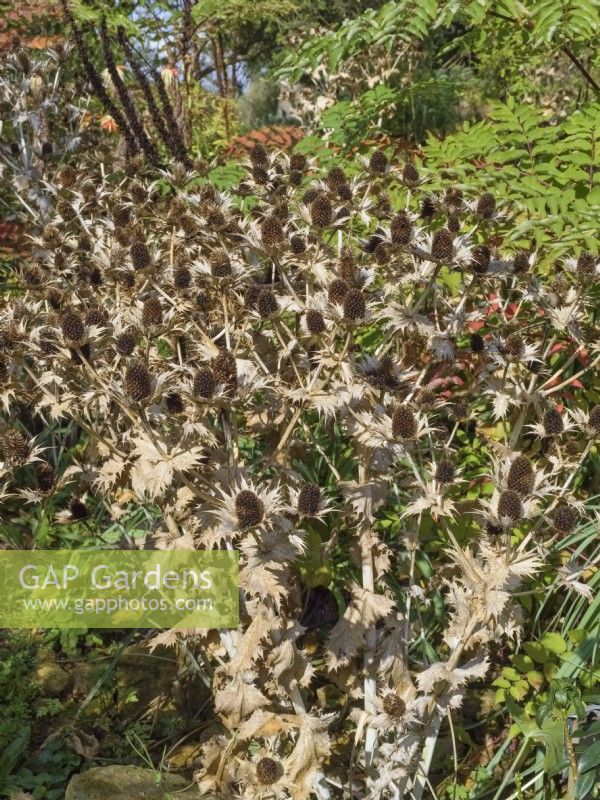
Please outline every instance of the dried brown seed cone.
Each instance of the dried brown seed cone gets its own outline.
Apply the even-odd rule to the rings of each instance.
[[[596,433],[600,433],[600,405],[597,405],[590,411],[589,416],[589,425]]]
[[[409,162],[404,166],[402,175],[402,179],[404,183],[408,186],[414,186],[419,183],[420,177],[418,172],[416,168],[413,164]]]
[[[496,201],[493,195],[486,191],[478,200],[476,208],[476,213],[484,219],[489,219],[493,216],[496,209]]]
[[[131,220],[131,211],[130,207],[126,206],[118,206],[113,212],[112,216],[115,227],[120,228],[124,228],[128,226]]]
[[[519,333],[513,333],[505,340],[505,349],[507,354],[515,360],[522,358],[525,352],[525,344]]]
[[[472,252],[471,267],[475,274],[483,275],[487,273],[489,269],[491,257],[491,249],[485,244],[474,247]]]
[[[0,357],[0,385],[3,385],[7,383],[9,376],[9,369],[7,361],[4,358]]]
[[[75,185],[78,179],[78,173],[72,166],[68,165],[63,167],[58,176],[59,184],[64,188],[70,188]]]
[[[109,321],[109,317],[108,313],[105,309],[98,307],[90,309],[86,314],[85,319],[85,325],[90,326],[105,327]]]
[[[124,389],[126,394],[133,400],[139,402],[149,397],[152,392],[152,379],[147,367],[143,362],[139,361],[133,363],[126,369],[124,380]]]
[[[258,783],[262,785],[269,786],[277,782],[282,776],[284,774],[283,767],[280,762],[268,757],[263,757],[256,763],[256,775]]]
[[[329,189],[333,191],[336,191],[338,187],[347,183],[347,179],[342,167],[336,166],[330,169],[326,177],[325,181]]]
[[[485,342],[482,336],[478,333],[475,333],[470,336],[469,345],[470,343],[470,348],[473,353],[480,353],[484,351],[485,347]]]
[[[237,389],[237,368],[235,358],[229,351],[223,350],[212,359],[212,368],[218,385],[219,384],[224,384],[233,389]]]
[[[415,437],[417,433],[418,427],[417,419],[411,409],[404,405],[400,405],[395,408],[392,417],[392,435],[394,439],[411,439]]]
[[[27,460],[30,452],[29,445],[27,441],[21,432],[11,429],[4,432],[0,437],[0,449],[4,461],[11,465],[16,466],[24,464]]]
[[[310,213],[312,224],[318,228],[324,228],[330,225],[333,220],[333,209],[331,203],[327,197],[319,196],[310,204]]]
[[[559,503],[553,512],[552,519],[554,526],[560,533],[569,533],[576,527],[579,518],[576,510],[572,507],[564,503]]]
[[[84,503],[79,500],[75,499],[71,501],[69,508],[70,512],[70,517],[72,521],[80,521],[88,518],[89,514],[88,510]]]
[[[280,219],[275,216],[269,216],[264,219],[261,224],[261,239],[264,246],[268,248],[273,247],[284,241],[285,237],[284,229]]]
[[[343,305],[343,310],[344,318],[348,320],[354,321],[365,318],[366,313],[366,302],[363,293],[358,289],[349,289],[344,296]]]
[[[190,287],[192,282],[192,275],[190,270],[184,266],[178,266],[173,273],[173,283],[176,289],[185,289]]]
[[[125,356],[128,356],[132,354],[137,344],[137,338],[133,332],[129,331],[126,331],[116,337],[115,341],[115,345],[118,353]]]
[[[387,156],[383,150],[376,150],[371,156],[369,162],[369,167],[370,171],[376,174],[382,175],[387,173],[390,164]]]
[[[216,278],[226,278],[232,274],[231,260],[227,252],[219,249],[212,252],[209,259],[211,274]]]
[[[55,470],[50,465],[45,462],[37,462],[35,469],[36,481],[39,491],[45,494],[51,493],[54,488],[56,480]]]
[[[269,163],[269,159],[267,151],[264,146],[259,143],[255,143],[251,150],[249,154],[251,163],[255,166],[267,167]]]
[[[521,519],[523,515],[523,507],[520,494],[512,490],[508,490],[501,493],[498,504],[498,515],[501,519],[508,518],[514,521],[517,521]]]
[[[527,456],[523,455],[519,455],[513,461],[509,469],[507,480],[507,488],[522,495],[526,495],[530,494],[534,487],[535,481],[535,476],[533,467]]]
[[[512,266],[512,270],[514,274],[522,274],[528,271],[530,267],[529,259],[531,254],[525,250],[521,250],[516,253],[513,260]]]
[[[390,228],[391,239],[393,244],[401,246],[409,244],[411,240],[413,227],[409,217],[408,213],[404,211],[400,211],[392,220]]]
[[[435,204],[433,200],[430,196],[426,196],[421,202],[420,213],[421,218],[426,219],[431,219],[435,215],[436,211]]]
[[[304,154],[295,152],[291,154],[290,161],[290,170],[296,172],[302,172],[306,169],[308,164],[306,156]]]
[[[446,226],[451,233],[456,236],[459,232],[461,227],[461,222],[459,216],[455,215],[449,216],[447,221]]]
[[[383,703],[382,703],[384,712],[389,716],[396,719],[403,717],[406,712],[406,703],[395,693],[388,693],[383,699]]]
[[[60,324],[64,338],[72,342],[80,342],[85,337],[85,326],[82,318],[77,312],[67,311],[61,318]]]
[[[597,260],[595,256],[588,252],[582,252],[578,258],[576,268],[578,277],[584,281],[587,281],[594,277],[596,273],[596,264]]]
[[[331,303],[342,304],[346,295],[350,288],[344,280],[340,279],[335,279],[329,284],[328,291],[328,297]]]
[[[314,335],[318,335],[322,333],[326,330],[326,326],[324,318],[320,311],[313,309],[309,309],[306,313],[306,327],[310,334]]]
[[[338,269],[339,277],[350,286],[355,284],[357,276],[357,270],[354,255],[350,248],[345,247],[341,251],[338,264]]]
[[[298,510],[300,514],[307,516],[313,516],[317,514],[319,509],[321,497],[321,491],[319,485],[312,483],[307,483],[302,488],[298,496]]]
[[[452,260],[454,256],[453,238],[452,233],[445,228],[438,228],[433,235],[431,249],[431,255],[434,260],[448,262]]]
[[[170,392],[165,397],[165,405],[169,414],[176,415],[183,413],[185,409],[185,405],[182,396],[177,392]]]
[[[236,496],[235,503],[235,507],[238,523],[243,528],[259,525],[262,521],[264,517],[264,505],[260,498],[253,492],[249,490],[243,490]]]
[[[151,257],[150,252],[146,244],[140,240],[136,240],[131,243],[130,250],[130,254],[132,265],[136,270],[140,270],[148,268],[151,263]]]
[[[306,241],[304,237],[300,235],[294,235],[290,241],[290,250],[296,255],[300,255],[304,253],[307,248]]]
[[[147,327],[161,325],[163,320],[163,312],[162,305],[158,296],[150,296],[144,301],[142,311],[142,324]]]
[[[268,319],[277,313],[279,309],[277,299],[273,291],[267,288],[260,291],[256,303],[257,310],[262,319]]]
[[[455,466],[449,459],[441,459],[437,466],[435,476],[436,480],[442,483],[451,483],[455,480],[456,470]]]
[[[564,430],[564,425],[562,417],[559,411],[555,408],[550,408],[545,413],[543,417],[543,425],[546,436],[550,436],[559,435]]]
[[[194,379],[192,391],[194,397],[199,398],[208,399],[212,397],[214,393],[217,384],[217,380],[213,372],[210,368],[206,368],[199,371],[196,375]]]

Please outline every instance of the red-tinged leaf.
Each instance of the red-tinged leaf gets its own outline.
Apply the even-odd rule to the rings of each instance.
[[[553,346],[550,351],[550,355],[560,352],[565,349],[567,345],[564,343],[559,342],[554,345]]]
[[[583,389],[584,385],[577,379],[573,379],[568,385],[575,388],[579,388]]]
[[[468,327],[471,332],[475,332],[480,330],[485,324],[486,323],[482,320],[476,320],[476,321],[469,322]]]

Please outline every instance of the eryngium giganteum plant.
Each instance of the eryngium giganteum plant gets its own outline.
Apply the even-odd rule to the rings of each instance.
[[[73,500],[55,511],[61,521],[82,519],[93,506],[107,524],[131,505],[146,505],[155,522],[146,546],[158,548],[236,548],[241,555],[241,626],[229,632],[163,632],[153,640],[193,651],[210,676],[216,724],[207,733],[195,777],[202,791],[222,798],[393,797],[422,795],[441,721],[489,671],[489,649],[518,636],[523,621],[514,591],[542,567],[549,544],[573,530],[587,515],[575,478],[600,430],[600,409],[577,404],[581,387],[600,359],[591,303],[598,281],[598,260],[584,251],[542,270],[536,250],[501,245],[511,217],[490,192],[476,196],[454,186],[432,195],[412,164],[397,165],[376,151],[351,180],[340,167],[327,172],[299,153],[273,155],[256,146],[247,161],[247,177],[232,194],[221,194],[211,183],[178,165],[159,175],[137,158],[121,163],[101,149],[80,166],[65,166],[52,190],[53,212],[34,242],[32,258],[19,264],[19,287],[3,298],[0,322],[3,429],[1,438],[3,495],[46,504],[68,483]],[[303,582],[315,551],[339,564],[329,576],[340,608],[308,637]],[[23,417],[54,429],[55,449],[67,419],[80,434],[71,465],[54,470],[43,436],[28,437]],[[421,550],[433,527],[447,547],[429,553],[431,572],[418,569]],[[445,598],[445,627],[424,624],[435,593]],[[341,702],[327,704],[318,687],[335,684]],[[557,582],[572,576],[576,566],[554,575]]]

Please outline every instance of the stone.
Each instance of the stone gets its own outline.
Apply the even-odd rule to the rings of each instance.
[[[72,777],[66,789],[65,800],[200,800],[201,796],[197,787],[193,786],[189,788],[190,781],[179,775],[159,773],[151,769],[126,765],[113,765],[92,768]]]
[[[38,685],[42,695],[46,697],[58,697],[66,690],[70,683],[70,675],[56,663],[51,661],[39,663],[33,675],[33,682]]]

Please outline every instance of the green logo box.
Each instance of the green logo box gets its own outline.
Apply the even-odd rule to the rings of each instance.
[[[230,628],[239,625],[239,606],[238,553],[234,551],[140,551],[57,550],[53,551],[0,551],[0,628]]]

